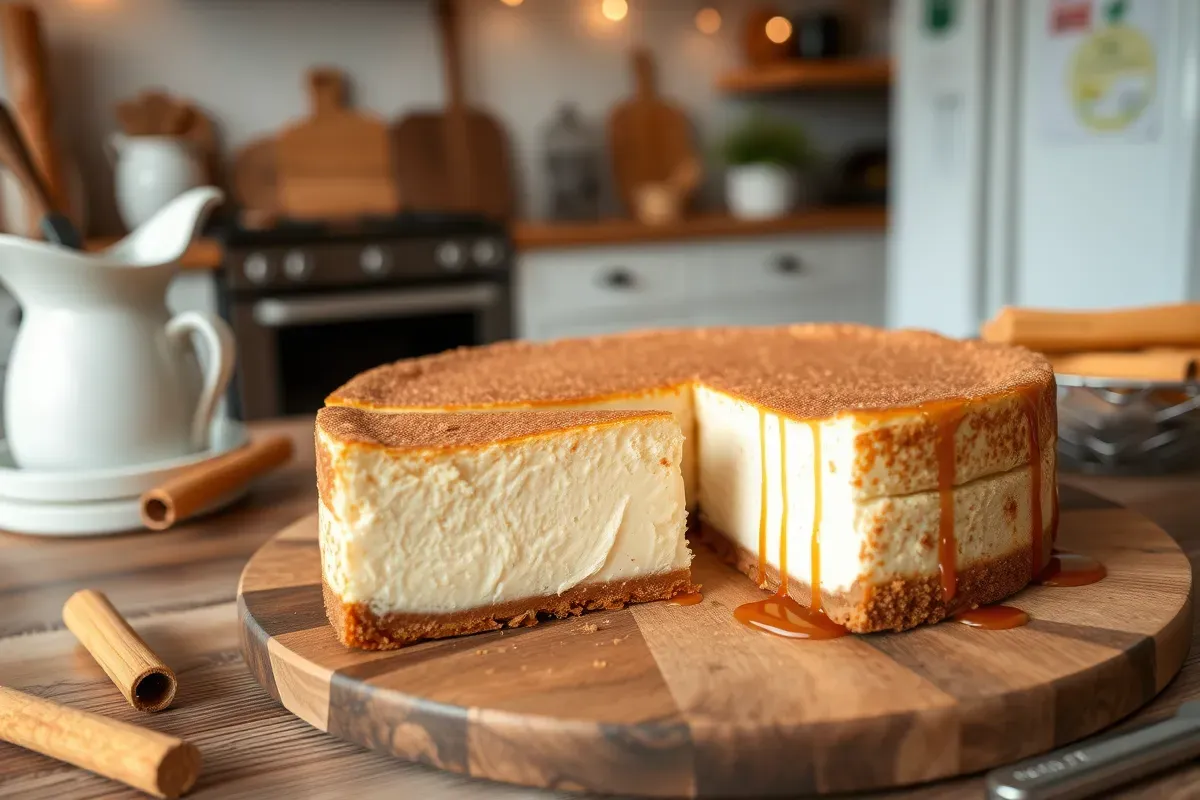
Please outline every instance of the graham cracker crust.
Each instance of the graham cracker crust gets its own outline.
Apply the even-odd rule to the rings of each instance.
[[[972,565],[958,573],[956,594],[949,603],[944,602],[939,576],[897,579],[884,584],[864,585],[855,584],[849,591],[835,592],[821,590],[821,602],[827,616],[854,633],[908,630],[924,623],[936,623],[958,612],[999,601],[1025,587],[1031,579],[1031,548],[1023,548],[1017,551]],[[758,583],[758,556],[734,542],[710,524],[702,523],[691,530],[691,539],[702,543],[724,561]],[[788,575],[788,594],[804,606],[810,605],[812,588],[810,583]],[[767,590],[777,591],[781,583],[779,570],[768,563],[765,576]],[[1050,542],[1045,536],[1048,558]]]
[[[347,646],[370,650],[391,650],[428,639],[444,638],[504,628],[533,626],[543,617],[561,618],[579,615],[586,611],[619,609],[628,604],[668,599],[697,590],[691,582],[691,569],[685,568],[667,573],[630,580],[578,586],[562,594],[523,599],[490,606],[443,614],[422,614],[396,613],[379,616],[362,603],[346,603],[322,580],[322,587],[326,612],[339,641]]]

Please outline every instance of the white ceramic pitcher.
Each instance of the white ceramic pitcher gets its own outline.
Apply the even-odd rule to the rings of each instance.
[[[63,471],[143,464],[207,449],[209,422],[232,373],[235,354],[233,335],[225,323],[214,315],[187,312],[171,317],[165,303],[166,290],[180,259],[210,210],[223,199],[220,190],[205,186],[180,195],[140,228],[104,252],[84,253],[19,237],[0,234],[0,279],[22,305],[22,322],[12,349],[4,391],[4,422],[10,450],[20,468]],[[209,352],[203,376],[189,334],[195,334]]]
[[[184,192],[202,185],[203,181],[201,163],[192,143],[180,137],[162,136],[129,136],[115,132],[109,140],[110,153],[114,161],[114,183],[118,209],[128,230],[132,230],[147,222],[170,201]]]

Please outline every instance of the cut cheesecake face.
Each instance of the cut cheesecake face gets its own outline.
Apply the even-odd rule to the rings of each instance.
[[[365,417],[424,418],[578,413],[638,409],[670,412],[683,438],[680,464],[687,505],[699,509],[701,537],[756,581],[774,590],[786,574],[789,593],[855,632],[908,628],[975,605],[994,602],[1022,588],[1048,558],[1056,522],[1056,411],[1053,373],[1044,358],[1019,348],[953,340],[920,331],[885,331],[851,325],[800,325],[784,327],[663,331],[539,344],[519,342],[462,350],[391,364],[360,375],[327,398],[327,405],[356,410]],[[600,478],[579,473],[585,483]]]
[[[343,644],[382,649],[425,638],[460,634],[535,622],[539,614],[562,616],[591,608],[615,608],[627,602],[667,598],[691,590],[681,461],[683,437],[671,414],[660,411],[543,411],[466,414],[380,414],[342,407],[321,409],[316,424],[320,539],[327,611]]]

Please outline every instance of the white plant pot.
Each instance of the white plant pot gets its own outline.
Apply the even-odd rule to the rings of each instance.
[[[773,164],[751,164],[731,167],[726,172],[726,197],[728,208],[733,216],[742,219],[763,219],[783,216],[792,210],[796,199],[796,176],[790,169]]]

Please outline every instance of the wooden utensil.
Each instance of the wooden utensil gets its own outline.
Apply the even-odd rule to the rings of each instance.
[[[325,219],[352,218],[368,215],[389,215],[398,212],[400,206],[387,127],[375,117],[349,110],[346,106],[346,87],[342,75],[335,70],[322,68],[309,71],[308,82],[312,106],[311,116],[283,130],[275,142],[277,193],[280,212],[292,218]]]
[[[142,522],[151,530],[165,530],[177,522],[186,519],[242,485],[288,462],[294,452],[291,437],[277,435],[254,440],[248,445],[218,458],[202,463],[162,485],[142,494]]]
[[[1179,304],[1106,311],[1051,311],[1023,308],[1006,307],[984,325],[981,334],[984,340],[1022,346],[1047,353],[1062,353],[1109,350],[1130,350],[1161,347],[1200,348],[1200,303]]]
[[[14,175],[25,190],[27,198],[38,215],[38,226],[49,241],[78,250],[83,248],[82,238],[71,221],[56,208],[54,201],[33,160],[6,104],[0,101],[0,160]]]
[[[74,594],[64,603],[62,615],[66,626],[95,659],[132,706],[140,711],[155,712],[163,710],[171,704],[177,689],[177,681],[174,673],[146,644],[103,593],[84,588]]]
[[[33,6],[19,3],[4,3],[0,8],[0,47],[3,51],[4,75],[16,122],[39,174],[44,181],[51,208],[66,208],[68,204],[68,189],[66,183],[66,164],[55,133],[53,109],[45,49],[38,12]],[[38,229],[45,209],[30,207],[30,229]]]
[[[679,108],[663,100],[657,92],[654,63],[651,55],[646,50],[636,50],[633,56],[633,66],[637,87],[634,98],[616,107],[610,114],[608,125],[609,147],[618,194],[628,214],[636,214],[638,190],[642,186],[667,182],[690,162],[699,164],[688,119]]]
[[[123,783],[160,798],[176,798],[189,791],[199,774],[201,759],[200,751],[192,744],[172,736],[66,706],[6,687],[0,687],[0,739]]]
[[[176,137],[183,136],[194,121],[194,109],[189,103],[171,96],[161,89],[151,89],[143,92],[133,99],[117,104],[116,115],[123,132],[129,136],[167,136]]]
[[[462,51],[458,20],[453,0],[439,0],[437,7],[448,102],[445,112],[417,112],[406,115],[396,126],[393,135],[398,177],[407,207],[415,210],[477,212],[498,219],[508,219],[515,215],[516,206],[508,137],[499,122],[489,113],[467,106],[462,73]]]

